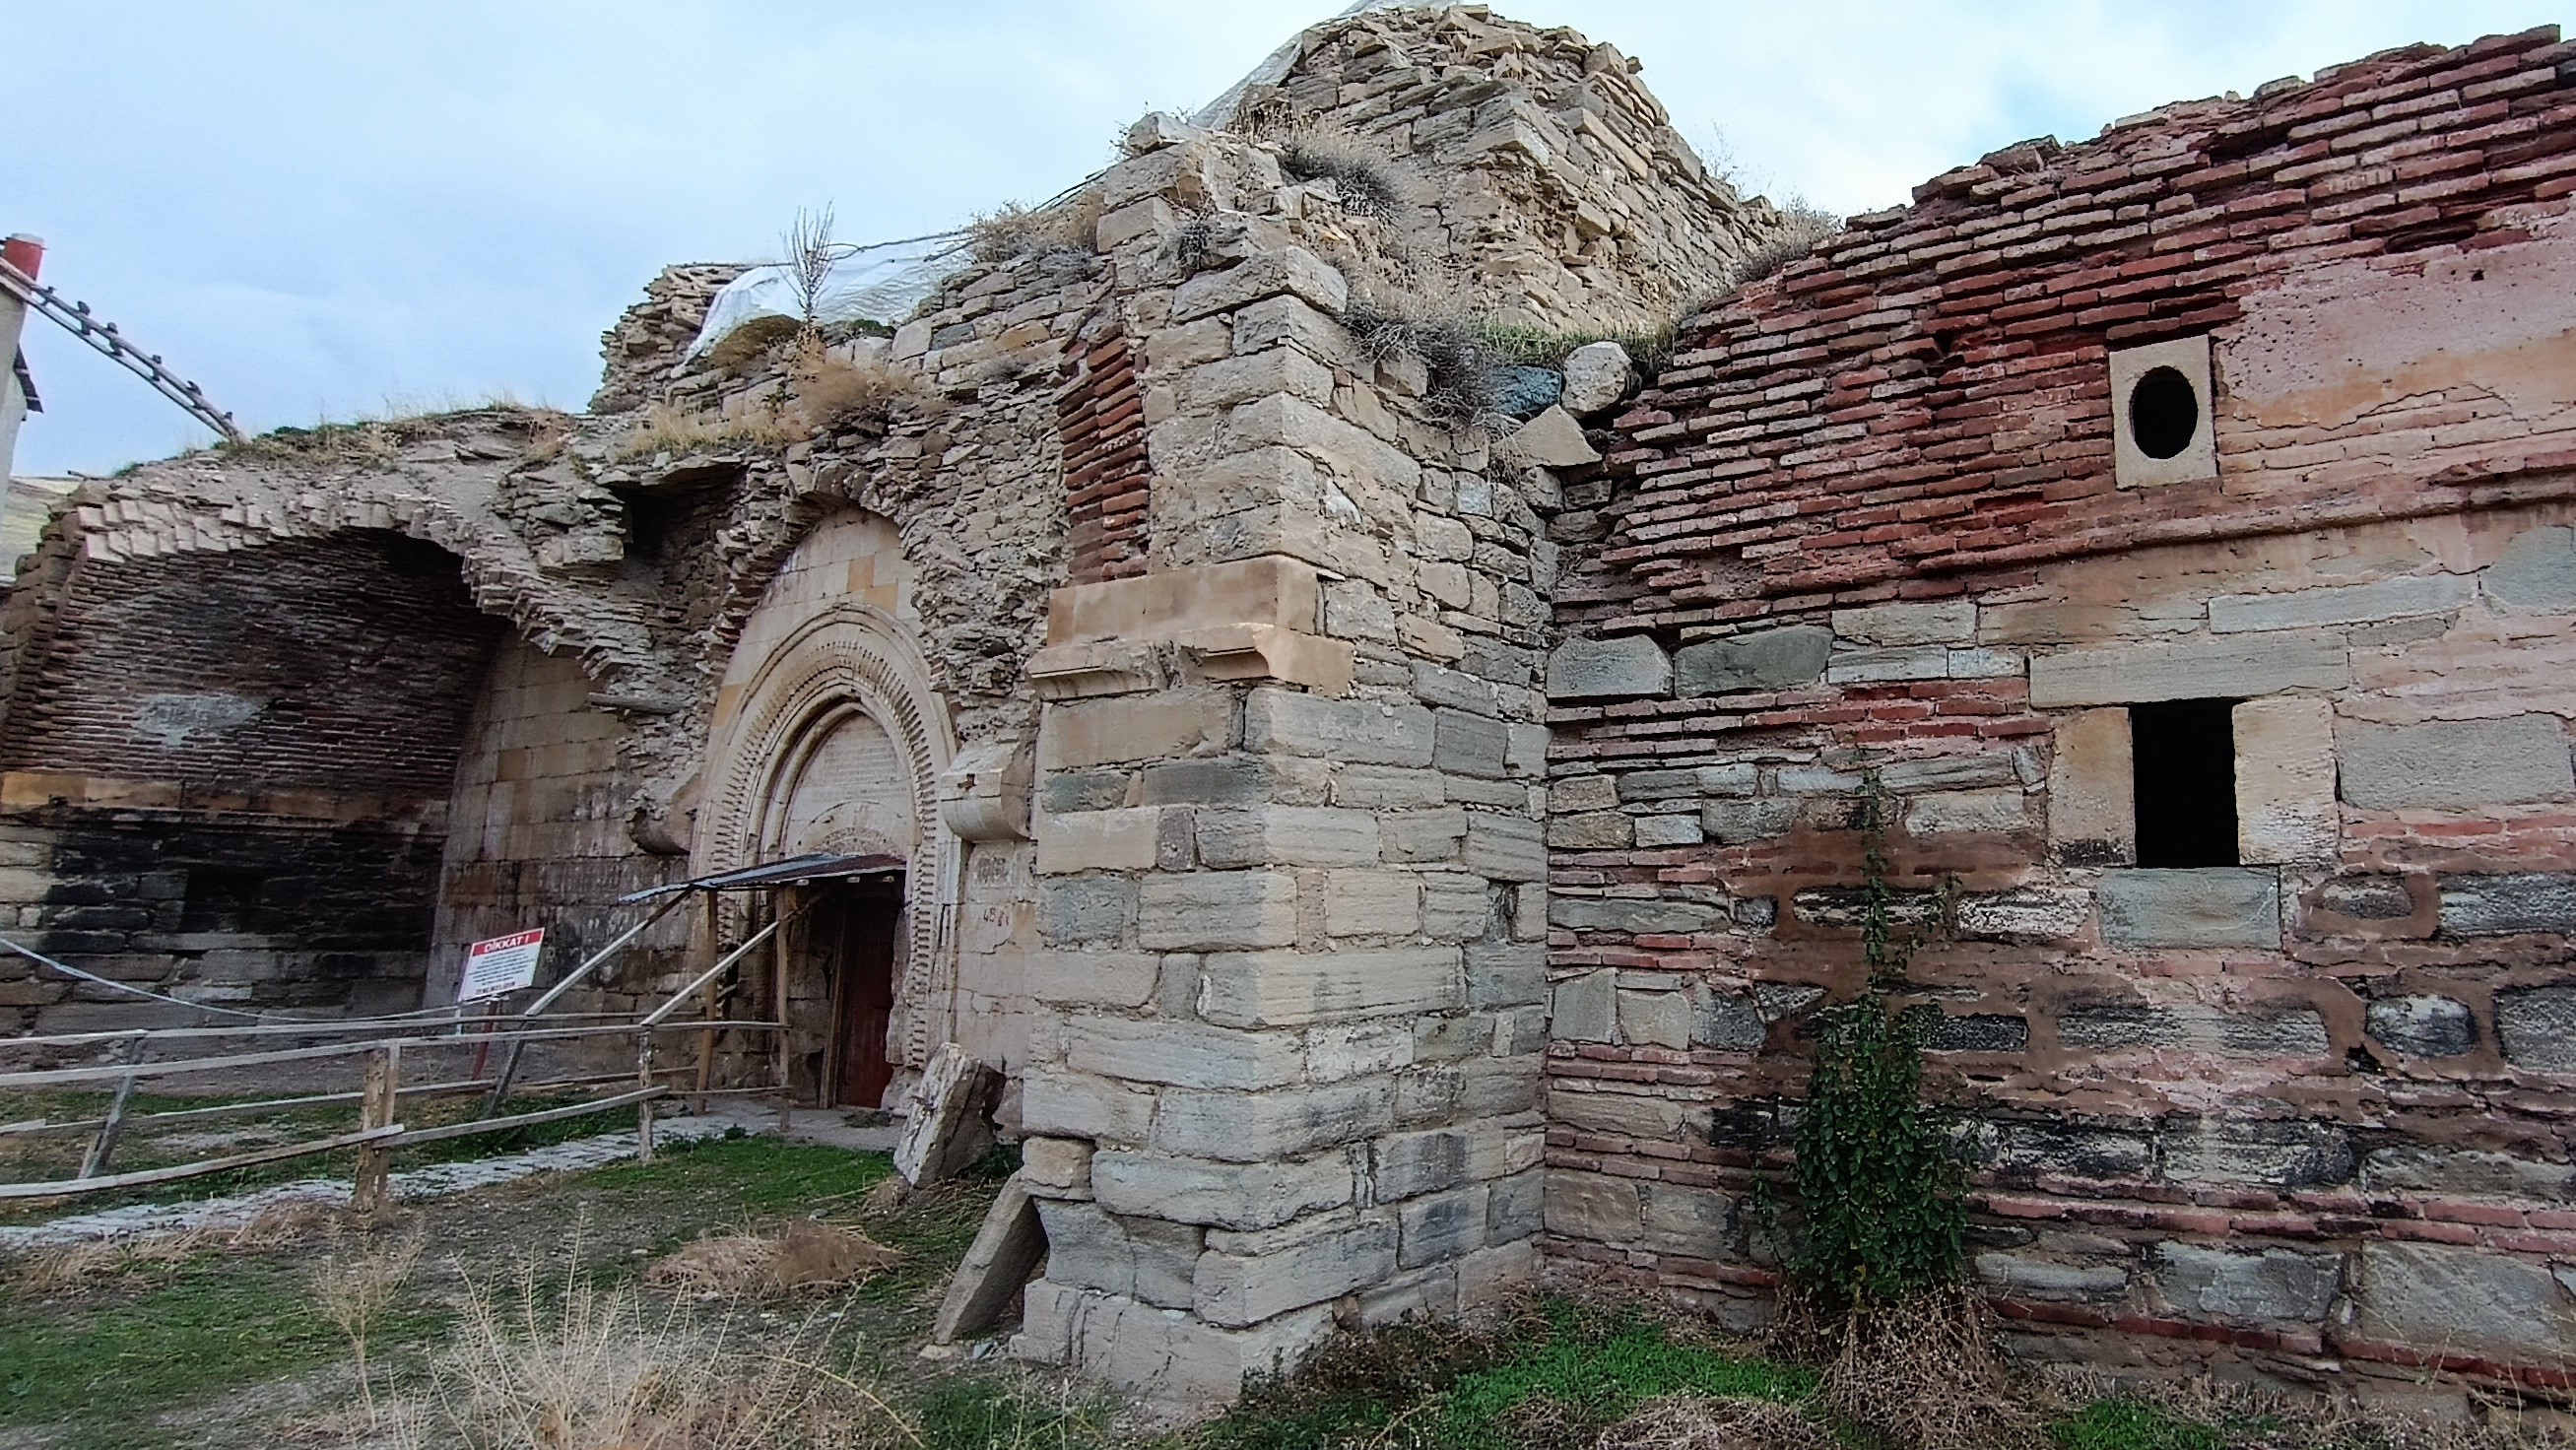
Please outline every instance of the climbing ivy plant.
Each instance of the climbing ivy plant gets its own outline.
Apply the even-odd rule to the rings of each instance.
[[[1857,999],[1821,1009],[1812,1017],[1815,1049],[1809,1092],[1795,1128],[1795,1178],[1805,1223],[1790,1267],[1797,1281],[1829,1311],[1863,1310],[1913,1296],[1957,1278],[1962,1263],[1966,1213],[1964,1172],[1937,1111],[1922,1098],[1923,1040],[1939,1009],[1928,1004],[1900,1007],[1890,993],[1903,987],[1910,956],[1947,922],[1952,886],[1941,889],[1933,918],[1899,933],[1886,844],[1887,798],[1875,771],[1865,775],[1860,808],[1865,844],[1861,915],[1868,984]]]

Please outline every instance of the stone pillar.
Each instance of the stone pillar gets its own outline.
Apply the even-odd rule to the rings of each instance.
[[[1231,1399],[1245,1375],[1292,1359],[1334,1325],[1474,1308],[1535,1272],[1543,1130],[1537,1099],[1545,1033],[1541,830],[1545,729],[1539,722],[1536,521],[1514,486],[1484,477],[1481,438],[1419,423],[1420,368],[1360,361],[1335,318],[1345,279],[1310,252],[1247,225],[1233,252],[1185,276],[1155,268],[1172,205],[1128,176],[1178,177],[1178,192],[1259,171],[1260,153],[1190,154],[1214,140],[1161,150],[1110,173],[1102,237],[1135,289],[1124,325],[1140,341],[1153,473],[1148,573],[1058,591],[1031,675],[1043,697],[1034,789],[1042,952],[1031,961],[1031,994],[1058,1014],[1035,1032],[1022,1100],[1029,1182],[1050,1239],[1047,1275],[1029,1288],[1018,1355],[1068,1364],[1163,1401]]]

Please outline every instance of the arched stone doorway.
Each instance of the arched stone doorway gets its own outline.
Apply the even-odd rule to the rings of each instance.
[[[881,518],[849,513],[819,526],[799,546],[747,621],[719,698],[696,850],[698,870],[714,872],[816,852],[900,858],[903,873],[806,889],[796,901],[743,902],[721,926],[734,939],[778,911],[806,908],[788,932],[787,1033],[790,1090],[800,1101],[872,1107],[945,1036],[952,984],[943,970],[958,887],[959,845],[937,820],[935,779],[956,752],[953,731],[916,648],[899,539]]]

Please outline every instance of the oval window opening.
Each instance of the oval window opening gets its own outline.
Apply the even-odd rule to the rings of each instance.
[[[2136,381],[2128,404],[2132,437],[2141,452],[2153,459],[2170,459],[2182,453],[2195,436],[2200,416],[2199,402],[2190,381],[2175,367],[2161,365],[2146,372]]]

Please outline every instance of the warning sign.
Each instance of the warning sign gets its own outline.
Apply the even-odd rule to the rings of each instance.
[[[473,943],[468,949],[466,964],[456,1000],[463,1004],[497,997],[532,985],[544,936],[542,928]]]

